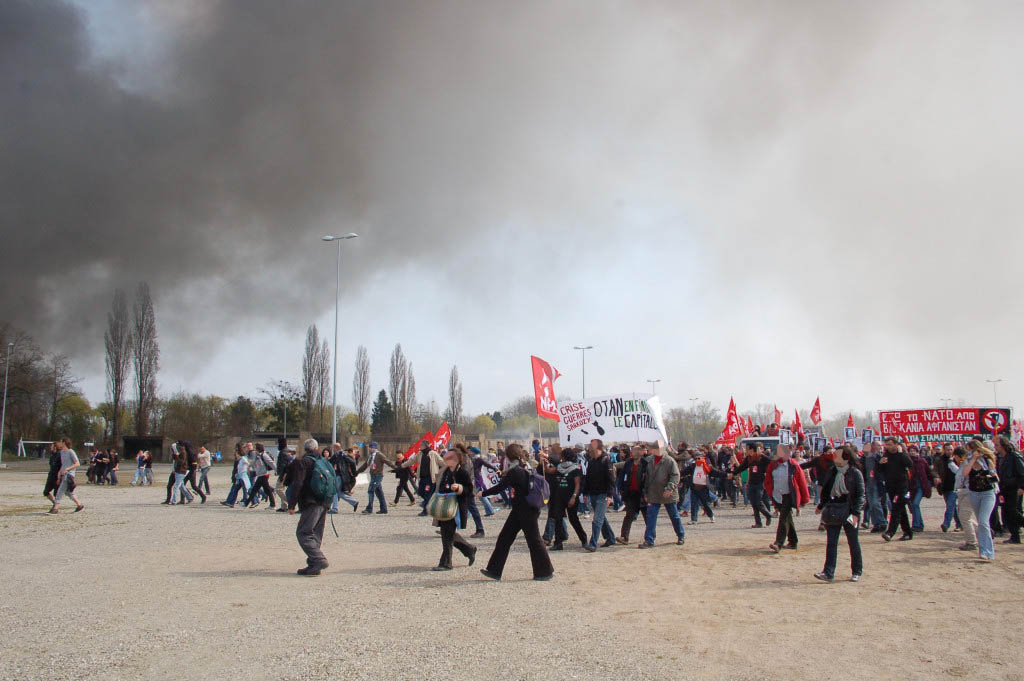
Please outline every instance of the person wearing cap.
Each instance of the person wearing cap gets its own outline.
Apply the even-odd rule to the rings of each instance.
[[[357,475],[363,471],[369,469],[370,481],[368,492],[369,501],[363,514],[373,514],[373,504],[375,496],[380,501],[380,507],[377,514],[388,514],[387,506],[382,487],[383,476],[385,466],[394,470],[394,465],[384,457],[379,450],[377,441],[370,442],[368,457],[356,471]]]
[[[663,454],[660,441],[646,444],[647,455],[644,460],[643,465],[645,472],[644,499],[647,505],[646,512],[646,529],[643,542],[638,547],[642,549],[653,547],[655,542],[657,518],[662,505],[668,514],[677,538],[677,545],[683,545],[685,541],[685,530],[678,510],[680,471],[674,457]]]
[[[322,570],[328,567],[328,562],[321,549],[328,505],[320,502],[313,495],[311,484],[314,460],[318,455],[318,442],[312,438],[303,442],[304,455],[294,460],[288,470],[289,482],[294,485],[295,494],[288,502],[288,514],[295,514],[297,505],[301,515],[296,530],[298,543],[307,556],[307,566],[296,571],[299,576],[315,576],[320,574]]]

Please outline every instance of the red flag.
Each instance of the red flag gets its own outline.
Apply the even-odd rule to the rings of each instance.
[[[852,413],[850,413],[848,419],[847,427],[855,427],[854,419],[853,418]]]
[[[435,449],[438,450],[448,445],[451,438],[451,431],[447,422],[445,421],[433,437],[433,444]]]
[[[405,460],[414,455],[420,450],[421,444],[424,441],[433,442],[434,435],[429,431],[414,442],[404,453],[399,460]]]
[[[714,444],[723,444],[734,445],[736,441],[742,434],[742,430],[740,422],[733,399],[730,397],[730,403],[727,414],[726,424],[721,434]]]
[[[556,400],[553,387],[554,381],[562,375],[547,362],[535,356],[531,356],[531,360],[536,401],[537,414],[542,417],[559,420]]]
[[[792,425],[793,431],[797,433],[800,438],[804,438],[804,432],[802,424],[798,410],[795,410],[795,420]]]
[[[818,425],[822,420],[821,415],[820,398],[821,397],[817,398],[813,407],[810,413],[810,418],[813,424]]]
[[[754,425],[751,417],[746,417],[746,434],[748,435],[753,434],[754,430]]]
[[[774,406],[774,424],[781,427],[781,419],[783,415],[781,410],[778,409],[777,406]]]

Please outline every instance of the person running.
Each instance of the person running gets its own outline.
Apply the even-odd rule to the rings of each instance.
[[[745,445],[745,460],[728,475],[734,478],[746,470],[748,474],[747,485],[747,493],[754,515],[754,523],[751,528],[770,527],[772,516],[765,493],[765,473],[771,462],[771,458],[762,448],[762,442],[748,441]],[[763,514],[764,524],[760,521]]]
[[[592,529],[590,540],[584,548],[589,552],[597,551],[599,536],[605,539],[601,547],[612,547],[616,545],[616,537],[606,517],[608,505],[615,482],[615,473],[610,458],[605,451],[603,442],[599,439],[592,439],[588,448],[589,459],[583,482],[584,492],[587,496],[593,511]]]
[[[765,473],[765,489],[779,514],[775,541],[768,547],[777,554],[782,548],[796,550],[798,543],[798,538],[793,519],[793,511],[809,503],[810,497],[807,481],[801,466],[791,460],[791,446],[779,444],[777,458],[771,463]]]
[[[274,491],[269,481],[271,475],[275,470],[273,458],[266,452],[263,443],[255,443],[250,468],[253,478],[253,484],[249,494],[249,508],[258,506],[259,500],[258,493],[263,492],[268,500],[270,510],[276,507]]]
[[[642,517],[646,527],[646,505],[643,501],[646,487],[646,469],[643,458],[646,449],[639,444],[631,447],[629,451],[629,458],[625,461],[621,470],[620,485],[621,490],[620,494],[625,506],[625,510],[618,540],[622,544],[628,544],[632,524],[638,515]]]
[[[294,460],[288,469],[288,477],[295,490],[294,498],[287,502],[289,514],[295,514],[297,505],[301,514],[296,529],[296,536],[300,546],[307,556],[307,566],[296,571],[299,576],[317,576],[330,565],[321,549],[328,505],[316,499],[313,494],[311,485],[314,461],[318,454],[318,442],[312,438],[303,442],[304,455]]]
[[[76,505],[75,512],[81,511],[85,508],[74,493],[76,487],[75,474],[80,465],[79,459],[76,453],[71,447],[70,438],[64,437],[56,444],[60,455],[60,466],[57,477],[58,486],[53,505],[48,513],[55,514],[59,513],[60,502],[66,494]]]
[[[185,480],[189,468],[188,453],[183,443],[179,441],[172,445],[172,457],[173,461],[172,472],[174,480],[170,505],[178,505],[182,503],[191,503],[193,498],[185,485]]]
[[[643,541],[638,548],[652,548],[655,542],[657,520],[660,508],[664,506],[677,537],[677,545],[683,545],[685,541],[685,531],[677,508],[678,496],[678,486],[680,475],[677,463],[671,456],[665,455],[662,451],[660,442],[651,442],[646,446],[647,456],[644,460],[645,476],[644,498],[647,504],[646,515],[646,530]]]
[[[846,533],[851,557],[852,582],[859,581],[863,573],[863,561],[858,535],[861,513],[865,504],[865,488],[856,448],[847,442],[836,454],[833,465],[823,479],[822,489],[815,513],[820,514],[829,509],[823,516],[827,535],[826,558],[823,570],[813,576],[821,581],[834,582],[840,528]]]
[[[964,465],[966,482],[968,489],[968,499],[977,521],[976,539],[980,558],[986,561],[995,560],[995,553],[991,525],[991,516],[996,504],[996,457],[992,450],[988,449],[980,440],[972,439],[966,444],[970,454]]]
[[[888,527],[882,537],[886,542],[891,541],[898,525],[904,532],[899,541],[908,541],[913,539],[913,530],[910,524],[907,508],[910,495],[909,490],[909,474],[913,467],[913,462],[906,452],[902,451],[902,447],[894,437],[888,437],[885,442],[885,453],[879,460],[879,465],[885,477],[885,483],[888,499],[891,505],[891,510]]]
[[[523,532],[530,553],[534,580],[541,581],[550,580],[555,572],[546,549],[543,543],[538,525],[540,510],[527,503],[530,487],[530,473],[521,465],[526,457],[522,447],[517,444],[511,444],[505,451],[505,456],[512,464],[496,485],[482,492],[482,496],[491,496],[503,490],[510,490],[514,493],[511,502],[512,508],[498,536],[495,547],[487,566],[480,572],[486,577],[497,581],[501,579],[510,549],[519,532]]]
[[[472,566],[476,559],[477,548],[472,545],[457,532],[457,527],[465,527],[467,522],[468,504],[473,495],[473,485],[470,471],[472,466],[467,449],[456,444],[456,449],[448,451],[443,459],[446,466],[439,479],[436,492],[440,494],[455,494],[458,506],[457,512],[458,526],[455,518],[438,521],[442,544],[442,552],[438,566],[431,569],[435,571],[445,571],[453,569],[452,561],[453,547],[458,549],[468,560],[468,565]]]
[[[551,551],[562,551],[564,542],[569,538],[565,522],[566,517],[573,528],[582,546],[587,546],[588,538],[577,513],[579,497],[582,485],[582,473],[576,452],[572,449],[559,451],[560,461],[556,467],[556,485],[550,489],[549,511],[553,519],[554,543]]]
[[[51,502],[51,509],[55,507],[56,503],[54,495],[59,486],[59,474],[61,467],[61,453],[57,443],[50,443],[48,448],[49,454],[49,458],[48,462],[49,466],[48,475],[44,485],[43,496]]]
[[[998,436],[995,440],[995,445],[999,458],[997,471],[999,476],[999,487],[1002,504],[1003,521],[1010,536],[1002,543],[1007,544],[1021,544],[1020,532],[1023,519],[1021,510],[1022,498],[1024,494],[1024,459],[1014,445],[1004,436]]]
[[[366,460],[357,470],[357,475],[365,470],[369,469],[369,475],[370,479],[368,491],[368,504],[363,514],[373,514],[373,505],[375,496],[379,501],[380,507],[377,514],[388,514],[387,506],[382,487],[385,466],[394,470],[394,465],[379,451],[378,442],[370,442],[369,452]]]

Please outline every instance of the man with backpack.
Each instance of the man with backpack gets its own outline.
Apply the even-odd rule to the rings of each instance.
[[[355,460],[349,453],[342,449],[340,443],[333,443],[331,462],[337,476],[337,491],[333,498],[330,513],[335,515],[338,511],[338,502],[340,498],[352,506],[353,512],[357,511],[359,502],[349,494],[356,484],[357,468]]]
[[[321,549],[327,511],[336,488],[336,476],[329,460],[318,456],[318,442],[314,439],[307,439],[304,444],[304,455],[294,460],[289,469],[289,482],[294,485],[295,493],[293,498],[288,501],[288,513],[295,514],[297,505],[300,512],[296,533],[298,543],[307,556],[307,566],[296,571],[299,576],[316,576],[329,565]]]

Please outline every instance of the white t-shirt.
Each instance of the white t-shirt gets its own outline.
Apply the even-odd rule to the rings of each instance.
[[[80,463],[75,451],[71,449],[64,449],[61,453],[61,467],[65,470],[72,466]],[[74,476],[77,469],[67,470],[67,475]]]

